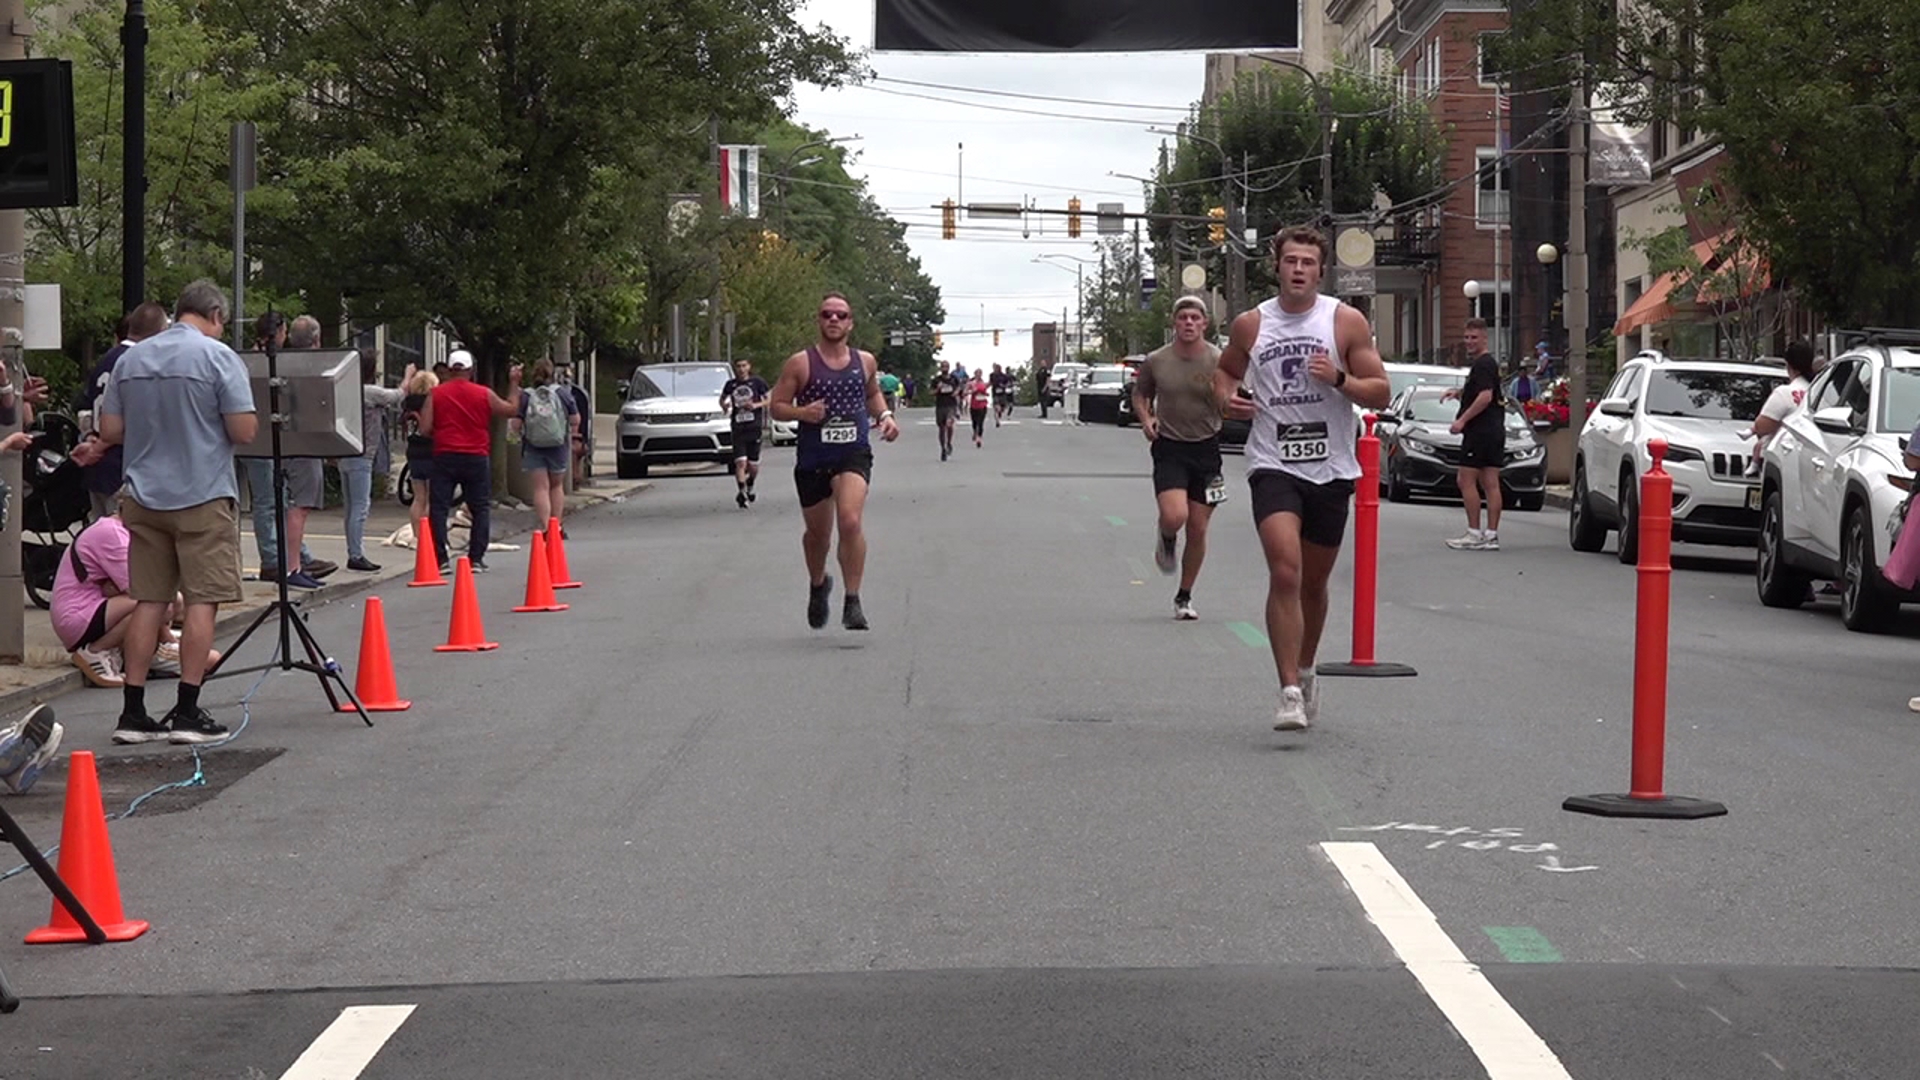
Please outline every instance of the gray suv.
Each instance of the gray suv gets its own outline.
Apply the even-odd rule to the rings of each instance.
[[[686,463],[730,463],[732,455],[731,421],[718,400],[730,373],[725,363],[664,363],[637,367],[630,381],[622,387],[625,397],[617,422],[617,476],[622,479],[645,478],[651,465]]]

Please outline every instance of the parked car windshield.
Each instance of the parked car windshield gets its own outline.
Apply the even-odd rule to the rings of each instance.
[[[1412,419],[1416,422],[1431,424],[1450,424],[1458,412],[1458,403],[1454,401],[1444,400],[1439,392],[1429,394],[1417,394],[1410,397],[1408,404]]]
[[[1087,385],[1121,385],[1125,380],[1127,373],[1124,369],[1106,369],[1091,372],[1087,378]]]
[[[1890,367],[1882,374],[1881,403],[1878,430],[1882,432],[1911,432],[1920,420],[1920,367]]]
[[[631,381],[630,400],[641,400],[664,397],[709,397],[717,399],[728,377],[727,370],[720,366],[685,368],[661,367],[636,371]]]
[[[1430,385],[1444,388],[1462,386],[1465,381],[1465,373],[1455,369],[1436,368],[1426,371],[1389,371],[1390,393],[1396,396],[1409,387],[1419,385]]]
[[[1784,374],[1705,371],[1657,371],[1647,388],[1646,411],[1648,415],[1746,422],[1755,419],[1771,392],[1784,381]]]

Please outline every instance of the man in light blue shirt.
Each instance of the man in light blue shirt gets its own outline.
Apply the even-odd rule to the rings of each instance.
[[[124,640],[125,702],[113,739],[117,744],[156,741],[199,743],[222,739],[228,731],[199,706],[200,686],[209,663],[218,605],[242,600],[236,511],[237,489],[232,462],[233,448],[254,439],[258,425],[247,371],[238,356],[221,341],[227,313],[226,295],[212,281],[200,280],[185,287],[176,303],[174,326],[135,345],[121,357],[100,403],[102,440],[123,445],[126,487],[120,513],[129,533],[129,593],[137,603]],[[145,682],[169,608],[178,595],[185,603],[178,702],[162,721],[154,722],[145,709]]]

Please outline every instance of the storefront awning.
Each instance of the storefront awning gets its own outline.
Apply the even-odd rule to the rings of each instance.
[[[1643,327],[1667,321],[1673,317],[1674,310],[1670,300],[1670,295],[1676,283],[1675,273],[1667,273],[1659,276],[1650,288],[1624,311],[1612,329],[1615,337],[1623,337]]]
[[[1723,302],[1719,290],[1713,287],[1715,275],[1721,276],[1741,294],[1735,301],[1764,293],[1771,285],[1769,269],[1764,259],[1737,238],[1732,229],[1692,245],[1692,256],[1702,269],[1697,299],[1712,303]],[[1614,328],[1615,337],[1624,336],[1646,326],[1668,321],[1677,314],[1671,294],[1679,283],[1678,272],[1668,272],[1657,277],[1650,288],[1621,315]],[[1739,260],[1739,273],[1729,277],[1730,260]]]

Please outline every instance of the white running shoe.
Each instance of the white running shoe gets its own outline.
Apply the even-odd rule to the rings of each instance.
[[[96,651],[83,647],[72,651],[72,661],[92,685],[104,688],[118,688],[124,686],[124,675],[120,668],[115,650]]]
[[[1448,539],[1444,542],[1451,550],[1485,550],[1486,538],[1476,530],[1470,530],[1460,537]]]
[[[1174,603],[1174,618],[1179,621],[1193,621],[1198,619],[1197,611],[1190,599],[1176,599]]]
[[[161,642],[149,664],[149,677],[168,678],[178,678],[181,674],[179,645],[174,642]]]
[[[1317,690],[1317,675],[1313,669],[1304,669],[1301,673],[1301,686],[1304,702],[1304,710],[1308,726],[1318,722],[1319,716],[1319,700]]]
[[[1482,539],[1481,544],[1478,550],[1493,551],[1498,551],[1500,548],[1498,534],[1490,531],[1482,534]]]
[[[1311,724],[1306,712],[1304,695],[1301,687],[1282,687],[1280,704],[1276,714],[1274,731],[1299,731],[1307,729]]]

